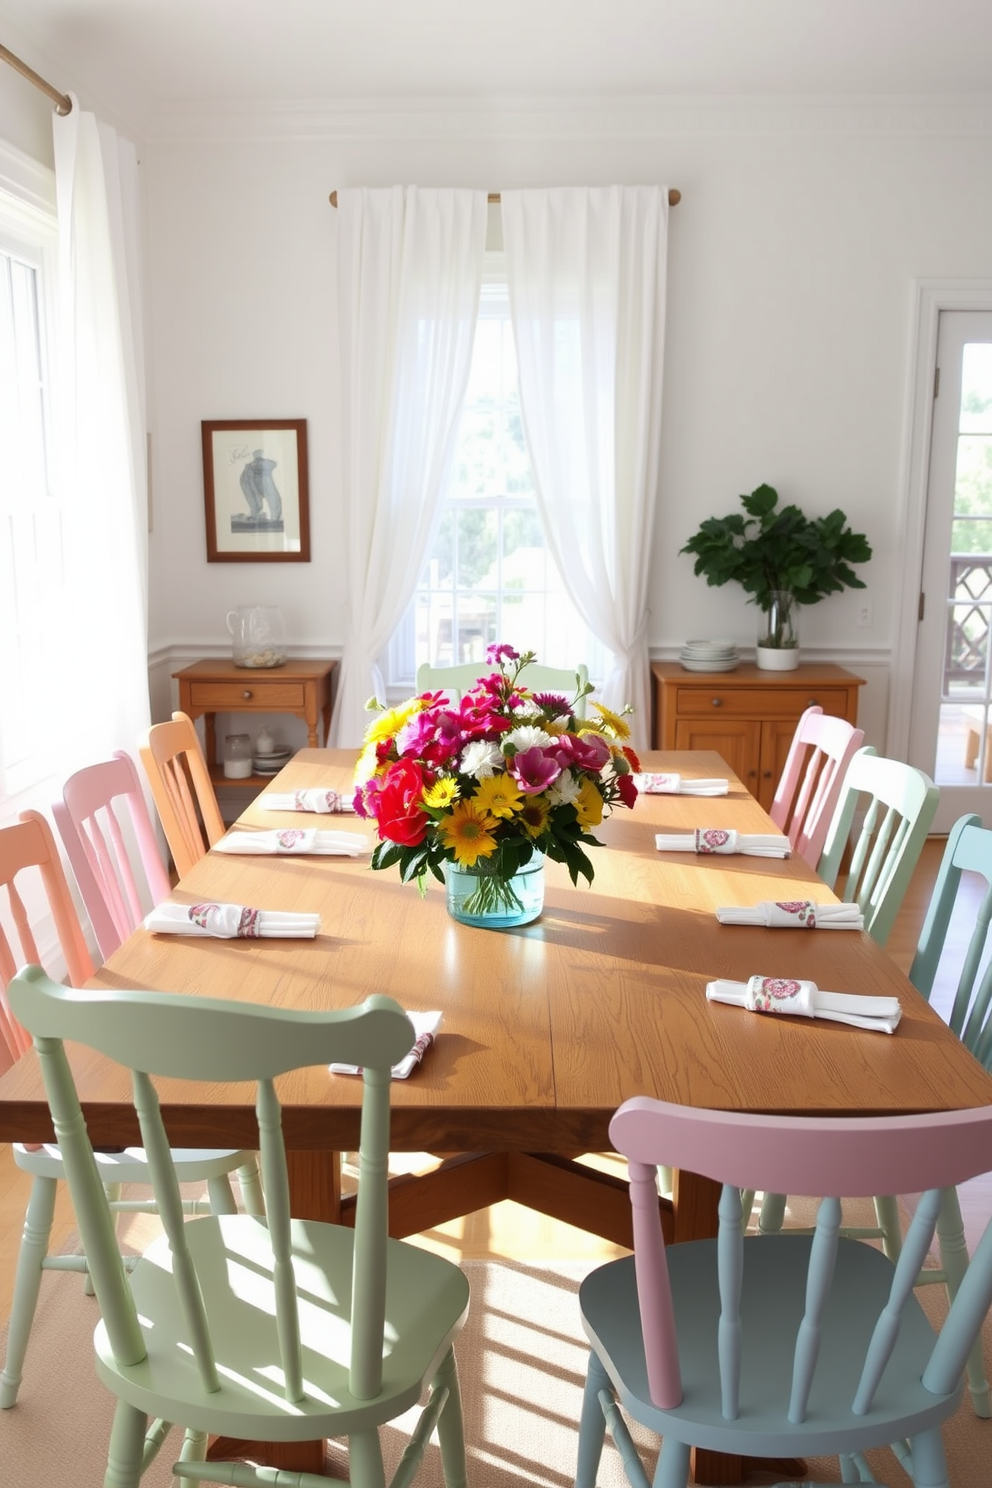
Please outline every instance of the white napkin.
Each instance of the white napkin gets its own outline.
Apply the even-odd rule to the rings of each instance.
[[[893,997],[876,997],[820,991],[812,981],[754,976],[745,983],[717,979],[707,984],[706,1000],[722,1002],[760,1012],[796,1015],[839,1022],[867,1030],[894,1034],[901,1017],[900,1001]]]
[[[443,1015],[441,1011],[409,1012],[407,1014],[414,1026],[416,1037],[415,1043],[408,1054],[396,1065],[391,1068],[392,1079],[406,1079],[422,1061],[425,1053],[432,1043],[441,1024]],[[362,1067],[341,1063],[330,1063],[329,1068],[332,1073],[357,1075],[362,1073]]]
[[[214,844],[212,851],[234,854],[252,854],[340,855],[357,856],[368,849],[368,841],[364,836],[354,833],[295,828],[247,832],[233,831]]]
[[[151,911],[143,920],[143,927],[152,933],[231,938],[314,938],[320,929],[321,922],[319,914],[272,911],[263,911],[240,905],[208,902],[190,906],[165,901]]]
[[[661,851],[687,851],[699,854],[743,854],[784,858],[790,856],[790,845],[788,837],[782,834],[744,834],[731,829],[700,828],[689,834],[656,834],[656,847]]]
[[[727,795],[729,788],[729,781],[721,778],[706,778],[685,780],[677,773],[655,773],[635,773],[634,780],[639,791],[646,793],[673,794],[704,796],[714,796]]]
[[[841,929],[860,930],[864,928],[863,914],[855,903],[822,904],[806,900],[796,901],[761,901],[751,907],[733,906],[716,908],[716,917],[721,924],[763,926],[768,928]]]
[[[350,798],[330,789],[302,789],[291,793],[275,793],[261,796],[256,804],[263,809],[293,812],[332,813],[354,813],[354,807]]]

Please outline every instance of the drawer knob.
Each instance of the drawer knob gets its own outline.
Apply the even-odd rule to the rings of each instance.
[[[245,689],[242,694],[243,699],[248,700],[253,696],[251,689]]]
[[[810,698],[807,704],[807,707],[818,706],[818,701],[814,698]]]
[[[711,706],[715,708],[722,706],[723,701],[720,697],[715,697],[711,699]]]

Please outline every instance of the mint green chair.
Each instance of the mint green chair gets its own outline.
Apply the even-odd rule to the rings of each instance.
[[[857,902],[864,916],[866,930],[878,944],[884,946],[905,895],[936,812],[940,792],[926,773],[900,761],[882,757],[869,745],[857,750],[848,767],[816,872],[847,903]],[[851,847],[850,864],[840,891],[837,886],[857,811],[865,812],[863,822]]]
[[[653,1488],[686,1488],[693,1446],[754,1459],[837,1455],[844,1483],[875,1482],[864,1453],[889,1445],[916,1488],[950,1488],[940,1426],[960,1408],[963,1370],[992,1300],[992,1225],[986,1230],[943,1325],[935,1331],[913,1291],[948,1186],[985,1171],[992,1148],[992,1107],[913,1116],[816,1118],[691,1108],[636,1096],[618,1109],[609,1126],[613,1146],[628,1159],[635,1253],[592,1270],[579,1287],[580,1315],[591,1349],[580,1420],[576,1488],[594,1488],[607,1426],[618,1446],[631,1488],[648,1488],[649,1482],[627,1424],[628,1416],[663,1438]],[[663,1159],[721,1184],[718,1238],[665,1246],[657,1197],[657,1166]],[[902,1192],[916,1186],[924,1190],[898,1262],[839,1233],[841,1192],[865,1197],[885,1187]],[[821,1195],[814,1234],[744,1235],[740,1191],[767,1187],[796,1191],[808,1178]]]
[[[426,662],[417,668],[416,687],[418,695],[425,692],[446,691],[455,702],[482,677],[490,673],[484,662],[474,662],[445,667],[432,666]],[[583,663],[573,670],[552,668],[533,662],[521,671],[518,681],[532,691],[561,693],[571,702],[576,692],[588,684],[588,669]],[[584,695],[575,706],[576,717],[586,718],[586,699]]]
[[[117,1398],[104,1488],[136,1488],[174,1423],[186,1430],[171,1471],[177,1480],[270,1488],[277,1482],[300,1488],[326,1488],[325,1477],[205,1460],[209,1435],[252,1441],[291,1442],[348,1436],[352,1488],[386,1488],[378,1428],[416,1406],[426,1384],[431,1389],[391,1485],[408,1488],[434,1426],[438,1429],[446,1488],[466,1488],[465,1451],[452,1341],[467,1317],[469,1290],[464,1274],[446,1259],[387,1237],[390,1069],[414,1043],[413,1025],[394,1001],[378,994],[351,1010],[310,1012],[145,991],[78,991],[59,986],[31,965],[10,982],[10,1006],[34,1040],[102,1315],[95,1337],[97,1376]],[[232,1214],[185,1221],[153,1079],[255,1082],[266,1217]],[[276,1080],[294,1070],[336,1061],[364,1067],[359,1183],[355,1228],[293,1218]],[[62,1040],[76,1041],[127,1067],[165,1231],[126,1276],[113,1240],[112,1222]]]

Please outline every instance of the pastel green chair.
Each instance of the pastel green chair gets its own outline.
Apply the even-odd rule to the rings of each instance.
[[[885,944],[905,895],[936,812],[940,792],[926,773],[900,761],[879,756],[870,745],[860,748],[851,759],[817,867],[818,875],[848,903],[857,902],[864,916],[866,930],[879,945]],[[855,816],[860,810],[865,813],[854,843],[850,845]],[[836,889],[849,844],[851,855],[841,889]]]
[[[912,1288],[931,1243],[946,1187],[987,1170],[992,1143],[992,1107],[915,1116],[816,1118],[700,1109],[637,1097],[620,1106],[609,1127],[613,1146],[628,1159],[635,1253],[592,1270],[579,1287],[580,1314],[591,1349],[580,1420],[576,1488],[594,1488],[606,1429],[611,1431],[632,1488],[649,1488],[627,1421],[628,1416],[663,1438],[653,1488],[685,1488],[693,1446],[749,1458],[839,1457],[843,1482],[876,1482],[863,1454],[890,1445],[916,1488],[950,1488],[940,1426],[959,1409],[962,1374],[992,1299],[992,1227],[986,1230],[943,1325],[935,1332]],[[721,1184],[718,1238],[665,1246],[657,1198],[657,1165],[663,1159]],[[898,1262],[839,1233],[841,1192],[865,1197],[883,1188],[903,1191],[924,1188]],[[767,1187],[793,1192],[809,1179],[821,1195],[814,1235],[747,1236],[742,1229],[741,1190]]]
[[[416,687],[418,695],[425,692],[446,691],[455,702],[482,677],[489,674],[485,664],[474,662],[445,667],[432,666],[426,662],[417,668]],[[520,671],[519,681],[531,691],[561,693],[571,702],[576,693],[588,684],[588,670],[585,664],[580,664],[573,670],[552,668],[533,662]],[[586,718],[586,697],[582,696],[575,707],[576,717]]]
[[[391,1485],[409,1488],[433,1427],[438,1429],[446,1488],[466,1488],[465,1453],[453,1341],[466,1319],[470,1292],[463,1272],[449,1261],[386,1235],[391,1068],[414,1044],[413,1025],[394,1001],[378,994],[352,1010],[310,1012],[149,991],[75,991],[51,982],[38,967],[27,967],[10,983],[11,1008],[34,1040],[103,1317],[94,1337],[98,1377],[117,1398],[105,1488],[135,1488],[174,1424],[186,1430],[171,1470],[177,1480],[269,1488],[278,1481],[297,1488],[327,1488],[324,1476],[205,1460],[209,1436],[286,1443],[347,1436],[352,1488],[386,1488],[379,1428],[418,1405],[425,1385],[431,1388]],[[255,1081],[267,1218],[235,1214],[183,1221],[179,1193],[153,1080]],[[276,1081],[293,1070],[337,1061],[364,1068],[357,1211],[354,1228],[291,1218],[288,1174]],[[113,1241],[112,1224],[62,1040],[76,1041],[127,1067],[165,1232],[126,1276]]]

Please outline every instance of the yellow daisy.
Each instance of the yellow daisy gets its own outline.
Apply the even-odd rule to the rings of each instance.
[[[474,805],[481,811],[486,812],[498,819],[510,819],[523,805],[523,794],[510,775],[506,773],[500,773],[481,779],[472,800]]]
[[[424,805],[429,809],[447,809],[459,795],[459,783],[452,777],[441,777],[424,792],[422,797]]]
[[[367,727],[364,744],[372,744],[395,736],[410,717],[422,710],[423,705],[420,699],[412,699],[398,707],[386,710]]]
[[[377,758],[375,744],[364,747],[356,764],[354,779],[356,785],[364,784],[378,773],[379,767],[379,762]]]
[[[616,738],[624,741],[630,737],[631,731],[623,717],[605,706],[597,702],[593,702],[592,705],[600,715],[603,722]]]
[[[480,857],[487,857],[496,851],[497,845],[493,832],[497,824],[494,818],[477,810],[473,800],[458,801],[448,818],[438,826],[438,832],[446,847],[451,848],[456,862],[464,866],[473,867]]]
[[[603,814],[603,798],[594,782],[587,777],[583,779],[579,789],[579,793],[575,804],[579,825],[584,828],[598,826],[602,820]]]
[[[549,814],[549,808],[543,799],[530,795],[526,800],[519,814],[519,819],[528,834],[535,839],[539,838],[546,830]]]

